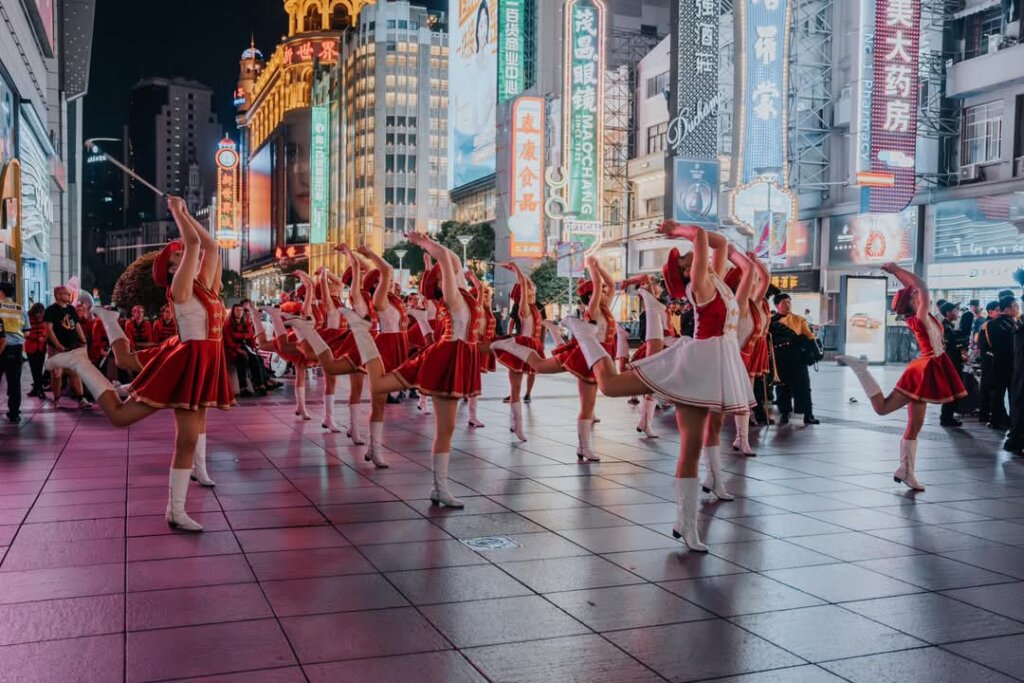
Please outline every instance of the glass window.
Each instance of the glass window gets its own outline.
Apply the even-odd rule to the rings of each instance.
[[[386,23],[386,27],[389,29],[393,29],[396,28],[396,21],[392,19],[388,19]]]
[[[999,100],[965,109],[962,135],[961,166],[997,161],[1001,159],[1002,126],[1003,116],[1003,102]]]
[[[647,79],[646,84],[646,97],[649,99],[662,95],[669,85],[669,79],[670,73],[667,71]]]
[[[660,216],[664,214],[664,197],[659,195],[645,200],[645,217]]]
[[[665,151],[668,125],[668,123],[664,122],[647,128],[647,153],[652,154]]]
[[[407,29],[408,27],[408,21],[406,20],[399,20],[398,23],[398,28],[401,29]]]

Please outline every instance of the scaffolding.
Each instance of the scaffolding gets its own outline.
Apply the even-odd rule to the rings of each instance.
[[[830,187],[830,153],[834,105],[833,96],[833,39],[832,20],[833,0],[800,0],[792,2],[791,43],[789,55],[789,118],[788,135],[790,162],[789,183],[803,198],[813,200],[813,195],[818,194],[818,201],[828,199]]]
[[[920,91],[918,126],[918,138],[936,140],[938,145],[937,165],[934,171],[919,173],[918,180],[931,186],[940,187],[955,184],[958,175],[956,165],[962,108],[959,100],[945,98],[945,85],[948,66],[955,57],[952,41],[954,37],[948,29],[952,15],[962,8],[962,0],[922,0],[920,61],[919,66]]]

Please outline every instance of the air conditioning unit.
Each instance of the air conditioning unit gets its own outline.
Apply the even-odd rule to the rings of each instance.
[[[980,175],[980,167],[976,164],[970,164],[960,168],[959,177],[960,182],[971,182],[979,179]]]
[[[994,34],[988,36],[987,41],[988,53],[994,53],[998,51],[1003,37],[1001,34]]]

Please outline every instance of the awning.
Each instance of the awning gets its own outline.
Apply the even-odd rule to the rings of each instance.
[[[994,7],[1000,6],[1002,0],[980,0],[980,1],[957,12],[952,15],[953,20],[959,20]]]

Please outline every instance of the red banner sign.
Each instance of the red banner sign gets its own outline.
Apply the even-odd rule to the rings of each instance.
[[[337,61],[339,56],[339,41],[335,39],[310,39],[289,43],[283,47],[282,59],[285,65],[292,65],[310,62],[315,58],[321,63],[333,63]]]
[[[869,199],[867,210],[878,213],[898,213],[907,207],[913,198],[916,186],[915,176],[917,123],[919,92],[919,52],[921,0],[876,0],[874,50],[874,67],[871,110],[871,170],[876,173],[891,174],[894,179],[891,187],[873,187],[867,190]]]

